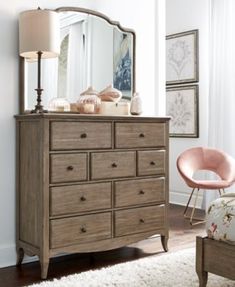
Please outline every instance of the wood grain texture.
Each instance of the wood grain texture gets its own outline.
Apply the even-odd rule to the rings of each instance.
[[[34,246],[39,246],[40,242],[40,228],[39,230],[40,215],[38,207],[38,204],[40,204],[41,183],[39,182],[42,180],[39,163],[42,156],[41,152],[41,136],[42,132],[40,126],[40,121],[31,121],[27,122],[21,122],[19,128],[20,128],[19,141],[20,141],[19,148],[20,155],[19,166],[19,196],[20,204],[19,225],[20,223],[19,232],[19,239],[23,241],[27,242]]]
[[[100,213],[91,215],[87,215],[74,217],[62,219],[51,220],[50,225],[51,230],[50,247],[54,248],[62,246],[68,246],[74,244],[82,243],[87,242],[94,242],[111,237],[111,212],[107,212],[105,213]]]
[[[204,269],[204,249],[203,238],[199,237],[197,237],[196,240],[196,270],[199,280],[199,287],[204,287],[207,285],[208,275],[208,271],[207,273]]]
[[[56,187],[51,188],[50,193],[50,212],[51,216],[61,215],[66,214],[70,214],[82,212],[87,212],[102,209],[106,209],[111,208],[111,183],[110,182],[106,183],[86,184],[80,185],[76,185]]]
[[[138,233],[140,232],[144,232],[152,230],[158,230],[164,228],[164,205],[159,206],[143,207],[133,209],[129,209],[115,212],[115,235],[120,236]]]
[[[165,146],[166,142],[165,141],[165,125],[162,123],[116,123],[115,128],[115,148],[125,148],[152,147]]]
[[[28,255],[39,255],[41,268],[41,277],[46,278],[51,257],[61,252],[89,252],[107,250],[120,247],[140,240],[154,234],[160,234],[164,249],[167,250],[168,230],[168,145],[168,118],[138,117],[105,117],[97,115],[92,116],[69,114],[44,114],[40,115],[21,115],[16,117],[19,125],[18,136],[19,185],[17,191],[20,196],[19,205],[20,219],[23,217],[24,227],[19,219],[19,231],[28,236],[17,240],[17,246],[20,262],[23,253],[21,249]],[[124,134],[129,146],[117,148],[115,144],[117,124],[123,124],[125,129],[132,127],[134,131]],[[144,135],[138,138],[145,139],[145,143],[133,145],[133,137],[139,130],[136,126],[140,126]],[[158,130],[158,136],[164,139],[156,139],[153,145],[149,134],[148,129],[164,126]],[[104,145],[100,135],[95,135],[103,125],[105,128]],[[66,136],[62,128],[69,132]],[[151,164],[152,159],[159,161]],[[37,238],[36,245],[32,238]],[[21,162],[22,155],[25,159]]]
[[[135,152],[133,151],[128,151],[126,152],[106,152],[92,153],[91,156],[91,178],[94,179],[104,179],[124,177],[134,177],[136,173],[136,159]]]
[[[166,154],[165,150],[155,151],[151,150],[153,151],[138,151],[138,175],[145,176],[143,175],[148,175],[161,174],[165,173],[166,167],[166,161],[165,154]]]
[[[51,149],[53,150],[88,149],[106,149],[111,148],[111,141],[112,143],[111,134],[111,122],[83,122],[79,121],[75,122],[76,121],[70,122],[59,122],[53,121],[51,124]]]
[[[162,178],[141,179],[121,181],[115,182],[115,206],[118,207],[136,205],[142,205],[148,203],[159,203],[165,201],[165,177],[160,177]]]
[[[85,153],[78,153],[74,154],[55,154],[51,155],[51,183],[69,182],[78,181],[83,181],[87,179],[87,154]]]
[[[210,239],[206,237],[205,238],[197,237],[196,256],[196,268],[201,284],[200,286],[206,286],[207,276],[208,272],[231,279],[231,280],[235,280],[235,272],[234,274],[235,266],[235,245],[231,245],[227,243]]]

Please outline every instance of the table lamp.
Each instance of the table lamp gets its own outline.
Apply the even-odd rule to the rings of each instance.
[[[41,58],[53,58],[58,56],[60,51],[60,35],[59,16],[57,12],[49,10],[43,10],[39,8],[37,10],[33,10],[25,11],[20,14],[19,21],[19,50],[20,56],[30,60],[36,59],[38,64],[37,84],[37,88],[35,89],[37,93],[37,104],[35,105],[35,109],[30,112],[34,113],[41,113],[46,112],[41,104],[41,95],[43,90],[41,87]]]

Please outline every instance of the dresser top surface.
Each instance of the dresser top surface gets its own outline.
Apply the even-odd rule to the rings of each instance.
[[[137,121],[147,121],[162,122],[166,122],[170,120],[170,117],[145,116],[138,116],[126,115],[116,116],[118,115],[113,116],[109,116],[97,114],[89,114],[63,113],[45,113],[41,114],[29,114],[15,115],[16,120],[35,119],[42,119],[42,118],[54,120],[68,120],[72,119],[77,120],[114,120]]]

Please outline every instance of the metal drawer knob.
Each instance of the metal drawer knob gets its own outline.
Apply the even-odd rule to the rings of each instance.
[[[80,136],[80,138],[87,138],[87,134],[86,133],[82,133]]]
[[[151,161],[150,164],[151,165],[153,166],[157,164],[153,161]]]
[[[139,193],[141,195],[145,194],[144,190],[140,190]]]
[[[86,201],[86,198],[83,196],[81,196],[80,199],[82,201]]]
[[[67,170],[71,171],[75,168],[73,166],[69,166],[68,165]]]
[[[117,168],[117,164],[116,163],[112,163],[112,167],[115,168]]]
[[[144,133],[140,133],[139,136],[140,138],[144,138],[145,136],[145,134]]]
[[[141,223],[145,223],[145,221],[142,217],[139,221]]]
[[[82,233],[86,233],[86,231],[87,231],[85,227],[81,227],[80,229]]]

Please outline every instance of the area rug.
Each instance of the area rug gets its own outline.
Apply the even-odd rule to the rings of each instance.
[[[186,249],[184,250],[159,256],[156,255],[141,259],[125,263],[118,264],[110,267],[104,268],[98,270],[90,271],[72,275],[51,281],[46,281],[39,284],[30,285],[36,287],[195,287],[199,287],[198,280],[195,270],[195,249]],[[231,281],[215,275],[209,274],[207,287],[235,287],[235,281]]]

